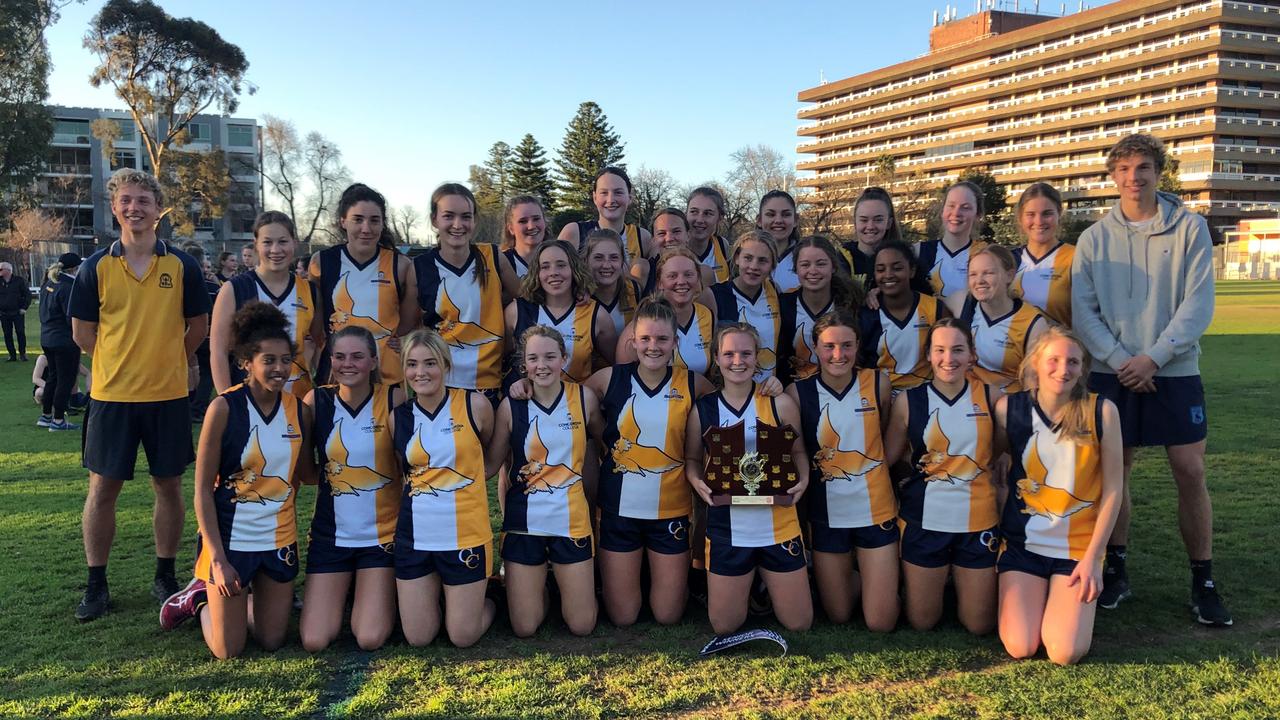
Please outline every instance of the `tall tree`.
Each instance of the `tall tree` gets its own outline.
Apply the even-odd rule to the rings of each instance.
[[[629,222],[639,222],[642,226],[647,226],[655,213],[664,208],[677,204],[678,185],[673,176],[667,171],[641,165],[632,178],[633,186],[629,211]],[[683,203],[679,206],[683,210]]]
[[[563,209],[577,208],[589,211],[592,206],[591,201],[592,185],[599,170],[606,166],[621,165],[624,154],[624,145],[609,123],[604,113],[596,103],[589,101],[581,104],[576,114],[567,127],[556,162],[558,178],[556,183],[558,204]]]
[[[1182,194],[1182,185],[1180,179],[1180,159],[1171,156],[1166,158],[1165,164],[1158,181],[1158,190],[1178,195]]]
[[[487,165],[470,165],[469,170],[469,185],[477,200],[474,241],[486,243],[498,243],[502,242],[503,212],[503,205]]]
[[[334,216],[337,201],[342,191],[350,182],[350,172],[343,162],[341,149],[318,132],[312,130],[305,138],[302,151],[302,160],[306,175],[306,181],[311,191],[305,204],[306,217],[301,222],[294,218],[298,226],[299,240],[309,245],[314,241],[322,241],[331,244],[339,239],[334,224],[327,221]]]
[[[50,0],[5,0],[0,15],[0,215],[9,216],[11,200],[22,201],[48,158],[48,145],[53,133],[53,117],[45,105],[48,93],[49,56],[44,31],[57,18],[58,10],[67,3]]]
[[[262,163],[261,174],[263,179],[274,194],[279,197],[285,211],[291,218],[298,219],[298,207],[302,199],[303,181],[303,146],[293,122],[271,115],[264,115],[262,134]]]
[[[1007,205],[1007,191],[990,172],[983,168],[972,168],[961,174],[960,180],[975,183],[983,192],[984,217],[990,220],[997,218],[1005,209]],[[983,238],[992,241],[995,237],[995,229],[990,222],[985,222],[982,231]]]
[[[531,195],[539,198],[548,212],[552,207],[554,188],[544,150],[532,134],[526,134],[514,150],[512,161],[510,179],[510,188],[512,195]]]
[[[83,44],[102,61],[89,78],[94,87],[110,86],[125,104],[135,124],[137,136],[153,171],[171,199],[183,199],[178,176],[168,163],[170,151],[179,151],[189,141],[188,125],[195,116],[212,108],[228,116],[236,111],[248,62],[239,47],[224,40],[211,26],[190,18],[173,18],[150,0],[109,0],[91,22]],[[179,207],[170,200],[162,211],[166,216]]]
[[[511,147],[503,141],[497,141],[490,149],[488,158],[485,164],[486,169],[493,182],[493,188],[500,205],[505,205],[506,201],[512,196],[511,185],[511,176],[514,159]]]
[[[794,194],[795,190],[795,179],[794,168],[778,150],[763,144],[744,146],[731,154],[731,166],[726,177],[728,185],[737,193],[746,198],[753,198],[757,203],[762,196],[771,190],[781,190]]]
[[[404,205],[398,208],[390,208],[388,220],[393,232],[402,244],[415,244],[414,229],[420,222],[421,217],[416,208],[411,205]]]
[[[301,139],[293,122],[266,114],[262,134],[262,160],[261,175],[266,185],[280,201],[280,206],[296,223],[301,243],[311,243],[320,232],[322,241],[334,237],[327,232],[326,222],[333,209],[334,202],[349,179],[350,172],[341,161],[341,149],[318,132],[312,131]]]

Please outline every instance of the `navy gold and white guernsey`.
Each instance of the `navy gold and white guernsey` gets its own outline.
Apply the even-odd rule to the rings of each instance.
[[[1088,415],[1087,438],[1068,439],[1050,422],[1028,391],[1007,396],[1007,423],[1012,461],[1009,477],[1010,492],[1001,521],[1002,534],[1009,542],[1021,544],[1026,550],[1050,558],[1080,560],[1092,539],[1102,492],[1102,473],[1100,461],[1101,417],[1102,403],[1097,395],[1091,393],[1087,399],[1093,409]]]
[[[779,293],[789,292],[796,289],[801,285],[795,267],[796,254],[794,242],[789,248],[779,248],[780,254],[772,274],[772,280]]]
[[[593,295],[593,299],[608,313],[614,324],[616,336],[621,334],[626,325],[632,321],[641,297],[638,283],[630,277],[625,277],[620,291],[615,296],[611,303],[605,303],[600,298]]]
[[[303,398],[313,387],[305,351],[305,343],[318,307],[318,293],[316,287],[304,278],[298,278],[292,273],[288,274],[288,283],[283,293],[277,297],[268,289],[256,272],[245,272],[234,276],[230,281],[237,311],[250,301],[258,301],[270,304],[282,312],[288,321],[288,332],[296,349],[285,391]],[[245,374],[233,357],[229,364],[232,383],[241,383],[245,378]]]
[[[1041,258],[1035,258],[1027,247],[1016,248],[1014,253],[1018,266],[1012,288],[1023,300],[1035,306],[1056,322],[1071,327],[1071,270],[1075,249],[1073,245],[1059,243]]]
[[[653,388],[647,387],[637,374],[638,362],[615,366],[601,406],[606,423],[603,440],[609,451],[602,461],[598,501],[602,510],[624,517],[653,520],[687,517],[692,509],[691,490],[684,476],[684,449],[686,421],[694,403],[694,376],[681,368],[669,368],[663,380]]]
[[[976,358],[974,373],[981,380],[1008,393],[1016,392],[1021,387],[1018,375],[1020,365],[1026,354],[1031,333],[1037,322],[1042,322],[1043,315],[1033,306],[1015,298],[1011,311],[1000,317],[991,319],[973,298],[966,298],[959,320],[971,328]]]
[[[395,410],[395,450],[407,470],[395,538],[397,550],[432,551],[460,550],[484,545],[492,541],[482,446],[470,409],[470,391],[449,387],[439,407],[431,411],[422,408],[416,400],[404,403]]]
[[[832,310],[834,306],[832,300],[816,311],[810,309],[804,301],[801,288],[791,291],[780,296],[780,307],[784,318],[783,327],[784,331],[780,341],[784,346],[787,365],[783,374],[792,381],[799,380],[813,376],[818,370],[818,360],[812,337],[813,328],[818,319]]]
[[[967,289],[967,267],[972,253],[983,246],[971,240],[964,246],[953,253],[939,240],[921,241],[916,247],[917,263],[917,276],[914,284],[923,287],[930,287],[935,296],[943,297]]]
[[[364,264],[356,262],[343,244],[319,252],[321,296],[329,334],[349,325],[364,327],[374,335],[379,355],[379,366],[382,382],[397,383],[402,377],[400,354],[387,345],[400,323],[400,300],[403,292],[396,269],[398,251],[379,246],[377,253]],[[321,378],[328,374],[327,352],[320,364]]]
[[[725,282],[729,280],[731,276],[727,241],[718,235],[713,234],[708,240],[707,250],[698,258],[700,264],[711,269],[716,283]]]
[[[721,323],[744,322],[754,327],[760,337],[761,346],[757,355],[757,371],[754,378],[758,383],[775,374],[784,318],[781,309],[779,291],[772,281],[766,281],[752,298],[745,294],[731,281],[712,285],[711,290],[717,306],[717,319]]]
[[[888,412],[887,399],[879,397],[879,371],[871,369],[858,370],[847,389],[839,393],[825,384],[819,374],[796,383],[801,413],[802,434],[811,460],[813,481],[808,494],[810,520],[834,528],[861,528],[884,523],[896,517],[897,505],[892,482],[885,462],[880,422],[881,414]]]
[[[993,425],[988,387],[971,377],[955,398],[946,397],[930,382],[908,390],[908,437],[912,451],[913,473],[901,487],[899,515],[905,520],[931,531],[958,533],[977,532],[991,529],[997,522],[996,498],[991,475]]]
[[[642,248],[640,228],[635,224],[627,222],[622,233],[619,233],[623,241],[625,257],[625,263],[630,263],[646,256]],[[579,253],[585,258],[588,234],[601,226],[597,220],[577,221],[579,233]]]
[[[693,303],[692,307],[693,311],[687,324],[681,327],[678,321],[676,327],[677,341],[672,361],[674,366],[683,368],[696,375],[706,375],[711,365],[714,348],[714,328],[711,310],[699,303]]]
[[[362,404],[353,408],[340,399],[334,386],[318,387],[313,394],[315,410],[314,436],[321,463],[321,473],[315,512],[310,531],[310,542],[348,548],[385,547],[394,540],[402,493],[389,422],[394,387],[377,384]]]
[[[529,266],[523,257],[521,257],[514,247],[501,252],[510,265],[515,273],[518,279],[522,279],[529,273]]]
[[[564,338],[568,358],[564,370],[567,379],[577,382],[584,382],[593,371],[595,319],[599,304],[594,299],[573,305],[559,317],[555,317],[542,305],[536,304],[522,298],[516,298],[517,319],[514,337],[520,338],[527,329],[536,325],[542,325],[556,329]]]
[[[535,399],[509,400],[512,421],[510,483],[506,496],[503,531],[550,537],[584,538],[592,535],[591,515],[582,480],[588,438],[585,415],[584,386],[562,381],[559,395],[549,407],[543,407]]]
[[[929,330],[939,317],[941,305],[934,296],[913,292],[914,303],[909,313],[901,321],[890,313],[883,304],[876,311],[865,307],[859,310],[861,366],[873,366],[888,372],[894,391],[915,387],[931,378],[932,373],[925,344]]]
[[[264,413],[254,404],[248,385],[236,385],[220,394],[228,406],[227,423],[220,442],[220,459],[214,497],[218,527],[225,550],[241,552],[275,551],[292,545],[297,541],[294,472],[302,444],[301,399],[283,392],[277,396],[276,405]],[[206,548],[201,551],[196,562],[196,576],[209,581],[212,553]],[[241,578],[246,584],[251,578]]]
[[[709,506],[707,513],[707,538],[710,543],[726,543],[734,548],[763,547],[781,544],[797,538],[801,534],[795,506],[769,505],[737,505]],[[744,428],[744,452],[755,452],[756,446],[757,424],[762,422],[776,427],[780,425],[774,399],[757,394],[754,387],[743,408],[734,408],[725,401],[720,391],[705,395],[696,402],[703,431],[715,427],[728,427],[742,421]]]
[[[446,378],[447,386],[475,390],[491,390],[500,387],[505,328],[503,314],[502,285],[496,245],[480,243],[471,245],[470,254],[461,267],[454,267],[442,257],[438,246],[414,258],[413,266],[417,284],[419,305],[423,312],[424,326],[435,329],[450,347],[451,368]],[[483,286],[476,278],[477,265],[482,267],[486,277]]]

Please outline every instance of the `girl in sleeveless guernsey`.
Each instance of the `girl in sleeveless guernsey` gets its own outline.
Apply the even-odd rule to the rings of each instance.
[[[501,383],[506,330],[502,307],[519,290],[516,274],[491,243],[473,243],[476,202],[470,190],[456,183],[447,183],[435,189],[430,199],[430,219],[439,239],[438,245],[413,259],[414,283],[425,326],[436,330],[450,347],[451,369],[446,381],[447,386],[483,392],[495,406]]]
[[[599,530],[599,560],[606,614],[616,626],[634,624],[642,606],[641,565],[647,558],[650,576],[649,605],[656,621],[663,624],[677,623],[683,614],[690,563],[689,516],[692,508],[689,488],[684,480],[685,423],[697,397],[711,389],[706,379],[670,364],[676,339],[675,314],[664,299],[645,299],[637,311],[633,340],[638,361],[599,370],[584,384],[602,398],[600,407],[605,421],[604,444],[608,451],[601,464],[598,498]]]
[[[585,242],[585,252],[582,257],[595,286],[592,296],[610,316],[617,334],[633,319],[635,310],[642,296],[639,283],[627,274],[628,261],[620,238],[613,230],[598,228],[589,233]]]
[[[556,329],[565,339],[569,357],[565,367],[566,378],[579,383],[590,377],[597,359],[603,365],[612,365],[617,335],[613,321],[601,305],[589,296],[594,284],[575,249],[563,239],[542,243],[535,252],[533,268],[521,284],[521,293],[505,308],[505,324],[512,331],[506,336],[510,351],[514,352],[514,338],[520,337],[530,326],[543,325]]]
[[[851,262],[854,285],[860,285],[868,296],[875,285],[874,258],[881,244],[887,241],[902,242],[901,232],[894,209],[891,195],[881,187],[868,187],[858,196],[853,208],[854,239],[843,246]]]
[[[259,260],[255,268],[231,278],[220,288],[212,310],[210,322],[210,366],[215,389],[219,392],[245,380],[245,372],[232,358],[231,322],[235,312],[249,302],[262,301],[277,307],[289,321],[289,333],[299,351],[294,358],[294,366],[285,390],[301,398],[313,387],[311,375],[312,361],[324,340],[324,324],[318,304],[319,298],[317,287],[305,278],[298,278],[292,271],[297,245],[295,225],[287,215],[273,210],[259,215],[253,226],[254,246]]]
[[[969,261],[968,291],[956,293],[945,298],[950,313],[971,329],[976,353],[975,374],[983,381],[1007,393],[1016,392],[1019,388],[1018,372],[1026,351],[1046,329],[1048,323],[1037,308],[1011,295],[1011,287],[1016,269],[1015,261],[1009,249],[999,245],[988,245],[974,252]]]
[[[658,293],[672,305],[676,320],[677,341],[672,360],[674,366],[684,368],[695,374],[705,376],[710,368],[714,341],[715,313],[713,309],[697,301],[704,293],[698,262],[692,251],[685,247],[676,247],[665,250],[658,256],[656,268]],[[617,363],[629,363],[638,360],[633,342],[635,326],[633,322],[626,326],[619,338],[616,355]]]
[[[250,630],[258,644],[270,652],[284,645],[293,603],[293,581],[298,571],[295,503],[299,484],[314,481],[314,465],[309,446],[310,416],[299,398],[284,392],[295,348],[285,315],[267,303],[253,302],[238,310],[232,320],[233,351],[247,369],[246,383],[229,388],[211,401],[201,431],[196,468],[195,512],[200,527],[194,581],[170,598],[162,608],[161,625],[167,629],[198,615],[207,646],[220,660],[241,654]]]
[[[691,191],[687,198],[685,211],[689,224],[689,246],[700,264],[710,268],[714,278],[708,285],[729,280],[731,273],[727,240],[718,234],[720,224],[725,215],[725,202],[721,193],[710,186],[700,186]]]
[[[1000,393],[968,375],[975,355],[967,327],[950,317],[938,321],[925,338],[934,378],[898,396],[893,403],[889,427],[885,433],[885,459],[891,466],[909,455],[911,474],[900,483],[901,552],[907,619],[915,630],[930,630],[941,617],[944,588],[949,574],[954,578],[960,622],[973,634],[985,634],[994,629],[996,613],[997,498],[991,471],[992,459],[999,455],[992,416],[993,402]]]
[[[402,491],[392,441],[390,414],[406,398],[403,389],[379,383],[376,344],[371,332],[356,325],[335,331],[329,348],[332,385],[317,387],[303,401],[314,417],[314,435],[320,470],[315,511],[310,527],[303,607],[299,627],[303,647],[313,653],[329,646],[340,634],[349,589],[354,581],[354,601],[351,608],[351,629],[358,645],[367,651],[381,647],[394,628],[396,612],[396,589],[394,567],[394,541]]]
[[[782,335],[783,318],[779,298],[780,292],[771,277],[777,263],[777,248],[770,233],[759,229],[746,231],[736,239],[731,252],[731,262],[734,274],[730,281],[716,284],[710,289],[719,323],[743,322],[756,328],[761,340],[760,352],[755,359],[757,382],[776,374],[778,349]]]
[[[467,647],[478,641],[492,624],[496,604],[484,597],[494,558],[485,479],[498,469],[485,467],[483,449],[492,440],[493,406],[479,393],[447,386],[444,381],[450,369],[450,346],[433,330],[418,329],[403,339],[404,377],[416,396],[393,411],[390,425],[404,486],[395,538],[395,571],[401,628],[408,644],[421,647],[433,641],[441,626],[441,597],[443,593],[443,623],[450,641],[457,647]]]
[[[967,279],[967,266],[972,253],[982,245],[976,241],[984,211],[984,197],[981,189],[971,181],[961,181],[948,187],[942,197],[941,217],[942,237],[936,240],[927,240],[916,245],[915,252],[918,259],[915,284],[917,290],[943,297],[965,290]]]
[[[798,241],[793,252],[799,285],[796,289],[782,294],[779,299],[782,316],[782,334],[779,340],[780,356],[778,371],[779,379],[786,383],[813,376],[818,371],[818,360],[812,338],[812,332],[818,318],[836,309],[854,309],[863,303],[841,263],[839,252],[824,236],[810,236]]]
[[[894,394],[926,382],[932,375],[925,341],[928,331],[938,319],[951,316],[945,306],[933,296],[913,290],[910,283],[915,270],[915,258],[909,247],[898,241],[886,240],[877,251],[874,260],[877,308],[863,307],[859,311],[861,350],[860,366],[875,367],[888,372]]]
[[[737,630],[746,619],[751,590],[757,571],[763,579],[779,622],[790,631],[808,630],[813,614],[800,525],[794,505],[808,486],[810,469],[802,438],[797,435],[790,451],[800,480],[790,492],[791,504],[712,506],[711,491],[705,481],[704,460],[706,453],[704,431],[742,423],[746,452],[755,451],[757,423],[800,428],[800,414],[793,400],[785,394],[771,398],[756,393],[755,358],[759,344],[754,329],[743,322],[724,325],[717,333],[716,364],[723,382],[722,388],[699,399],[685,426],[685,475],[695,492],[708,505],[705,555],[707,563],[708,615],[715,633],[724,634]]]
[[[346,188],[338,200],[336,223],[345,242],[313,254],[309,274],[320,289],[323,324],[328,335],[350,324],[365,327],[373,334],[378,345],[380,371],[384,382],[393,383],[400,381],[402,371],[399,350],[399,336],[422,323],[417,308],[411,261],[396,250],[393,236],[387,225],[386,201],[382,195],[366,185],[356,183]],[[329,377],[328,354],[321,353],[316,376]]]
[[[1014,211],[1017,227],[1026,241],[1025,245],[1013,251],[1018,267],[1013,286],[1014,291],[1024,301],[1034,305],[1054,321],[1067,327],[1071,327],[1071,271],[1075,247],[1060,240],[1060,224],[1063,208],[1061,196],[1049,183],[1037,182],[1028,187],[1020,196]]]
[[[501,252],[519,280],[528,273],[529,262],[537,245],[546,239],[550,239],[546,222],[546,212],[541,200],[531,195],[518,195],[508,200],[504,214],[504,237]]]
[[[760,201],[756,223],[757,228],[768,233],[772,238],[775,249],[775,263],[770,272],[779,293],[795,290],[799,285],[793,252],[800,237],[796,202],[790,194],[781,190],[774,190],[765,194]]]
[[[899,615],[898,584],[899,573],[897,504],[881,437],[888,422],[891,397],[888,375],[875,369],[858,369],[856,363],[858,346],[856,315],[843,307],[820,317],[810,332],[818,357],[821,372],[787,387],[787,393],[800,409],[801,430],[812,469],[812,482],[807,497],[815,581],[827,616],[835,623],[847,623],[860,596],[866,626],[873,632],[892,632]]]
[[[505,399],[497,410],[493,438],[485,450],[488,466],[508,466],[511,472],[500,477],[499,496],[504,496],[502,549],[508,610],[513,630],[518,637],[528,637],[536,632],[547,614],[546,581],[548,561],[554,571],[563,619],[573,634],[586,636],[594,629],[597,617],[592,516],[583,481],[591,443],[600,443],[603,423],[596,395],[578,384],[562,380],[561,369],[566,359],[564,340],[556,330],[536,325],[522,334],[518,359],[533,388],[527,400]]]
[[[631,194],[634,186],[623,168],[610,166],[600,170],[594,179],[591,199],[598,213],[597,220],[567,223],[557,237],[568,242],[581,253],[585,253],[585,242],[590,232],[598,228],[612,230],[622,238],[624,250],[629,263],[637,262],[650,255],[651,234],[635,224],[626,222],[625,217],[632,201]]]
[[[658,255],[668,249],[679,247],[688,248],[689,224],[684,212],[676,208],[666,207],[658,211],[651,220],[652,246],[652,255],[644,262],[632,263],[631,273],[640,285],[642,296],[652,295],[655,290],[658,278],[657,267]],[[716,282],[711,268],[699,264],[698,269],[704,286],[708,287]]]
[[[1123,451],[1118,412],[1113,402],[1088,391],[1089,355],[1079,340],[1068,331],[1054,326],[1038,340],[1022,364],[1023,391],[1000,399],[995,408],[997,428],[1006,436],[1013,460],[1011,481],[1000,524],[1004,540],[999,559],[999,633],[1006,650],[1015,658],[1033,657],[1042,643],[1051,662],[1062,665],[1076,663],[1090,650],[1097,598],[1101,590],[1105,546],[1118,516],[1123,480]]]

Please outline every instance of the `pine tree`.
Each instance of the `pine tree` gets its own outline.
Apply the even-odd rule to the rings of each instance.
[[[592,206],[590,197],[595,176],[605,166],[620,165],[624,154],[624,145],[607,121],[607,117],[596,103],[589,101],[581,104],[576,114],[568,125],[556,163],[558,177],[556,183],[559,207],[563,209],[576,208],[590,210]]]
[[[543,148],[531,134],[526,134],[514,151],[509,181],[512,195],[531,195],[539,198],[547,210],[551,211],[554,192],[554,187]]]
[[[488,158],[485,162],[484,169],[490,181],[494,200],[498,206],[503,206],[512,195],[510,183],[510,177],[513,159],[511,147],[503,141],[497,141],[490,148]]]

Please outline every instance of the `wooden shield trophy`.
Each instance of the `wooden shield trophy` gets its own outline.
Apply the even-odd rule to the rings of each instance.
[[[742,421],[729,426],[708,428],[703,435],[707,453],[705,480],[711,491],[713,505],[791,505],[795,499],[787,492],[800,481],[790,453],[797,433],[790,425],[777,427],[758,421],[756,435],[756,450],[750,453],[745,450],[745,427]]]

